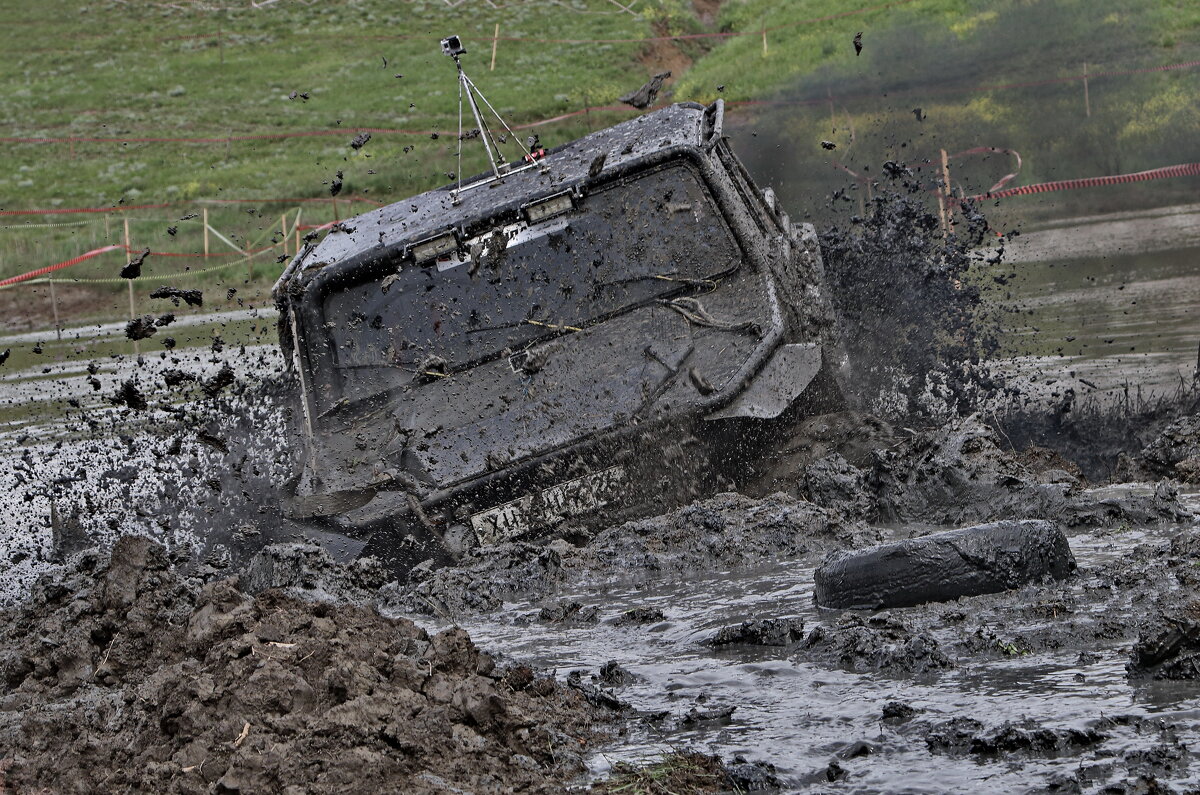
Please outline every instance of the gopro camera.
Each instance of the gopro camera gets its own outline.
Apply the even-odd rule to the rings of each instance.
[[[467,52],[458,36],[450,36],[441,40],[441,47],[444,54],[453,57],[457,57]]]

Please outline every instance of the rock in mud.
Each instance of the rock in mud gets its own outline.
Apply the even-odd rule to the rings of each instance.
[[[883,672],[892,674],[917,675],[933,674],[953,667],[952,661],[940,648],[936,640],[926,632],[914,632],[907,625],[883,613],[866,620],[854,615],[848,616],[831,627],[819,626],[813,629],[802,642],[797,659],[804,661],[829,663],[856,673]]]
[[[390,790],[408,792],[557,792],[585,769],[581,754],[601,713],[553,681],[533,678],[521,689],[458,628],[432,636],[408,620],[384,618],[370,608],[305,602],[273,589],[254,597],[240,591],[236,577],[200,585],[175,574],[162,547],[146,539],[124,537],[108,556],[89,551],[71,567],[41,580],[29,602],[0,616],[0,746],[5,752],[5,784],[19,791],[106,792],[339,792],[372,790],[386,781]]]
[[[803,639],[803,621],[798,618],[785,618],[783,619],[762,619],[744,622],[739,625],[723,627],[711,638],[706,641],[708,645],[720,647],[734,645],[789,646]]]
[[[885,607],[904,607],[1008,590],[1047,576],[1062,580],[1075,570],[1075,562],[1064,534],[1051,522],[1034,520],[998,522],[935,534],[855,552],[836,552],[815,573],[815,598],[818,605],[833,608],[877,609]]]
[[[1156,679],[1189,680],[1200,679],[1200,603],[1192,602],[1181,610],[1164,612],[1157,615],[1148,627],[1141,632],[1131,651],[1127,671],[1130,677],[1148,677]]]
[[[953,754],[969,753],[973,755],[994,756],[1021,754],[1036,756],[1057,756],[1069,753],[1077,753],[1082,749],[1104,742],[1106,735],[1094,729],[1062,728],[1049,729],[1029,720],[1020,723],[1006,722],[992,729],[985,729],[981,722],[972,718],[958,717],[933,726],[926,735],[926,744],[931,752]]]
[[[1200,414],[1194,414],[1179,419],[1171,423],[1149,444],[1139,454],[1138,461],[1143,469],[1155,477],[1173,477],[1188,483],[1200,483]]]

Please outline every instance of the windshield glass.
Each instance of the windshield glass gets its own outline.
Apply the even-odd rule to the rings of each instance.
[[[538,337],[581,329],[585,324],[680,289],[713,287],[712,279],[735,269],[740,259],[735,242],[698,175],[690,166],[674,164],[599,188],[578,200],[568,212],[532,225],[523,222],[499,226],[466,242],[461,251],[421,265],[405,263],[396,275],[330,294],[325,301],[325,316],[344,399],[356,400],[396,386],[435,378],[495,356],[516,354]]]

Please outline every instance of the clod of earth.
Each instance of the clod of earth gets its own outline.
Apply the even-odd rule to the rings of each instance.
[[[119,276],[126,279],[135,279],[140,277],[142,265],[150,253],[150,249],[146,248],[140,253],[132,258],[120,271]]]
[[[713,637],[706,641],[709,645],[716,646],[740,645],[785,646],[791,645],[803,639],[803,621],[797,617],[783,619],[763,619],[748,621],[738,625],[722,627]]]
[[[648,82],[636,90],[620,97],[619,101],[639,109],[644,109],[653,104],[664,81],[672,75],[671,71],[665,71],[654,75]]]
[[[229,364],[225,363],[222,367],[213,377],[202,382],[201,387],[205,395],[210,398],[215,398],[227,387],[235,383],[235,376],[233,371]]]
[[[157,288],[151,292],[149,297],[153,299],[170,298],[174,305],[178,306],[181,299],[189,306],[194,306],[199,307],[203,305],[203,294],[201,290],[197,289],[186,289],[167,286]]]
[[[123,381],[116,394],[111,397],[110,401],[118,405],[124,405],[136,411],[141,411],[148,408],[148,402],[132,379]]]
[[[1149,626],[1141,632],[1130,653],[1130,660],[1126,667],[1129,677],[1148,677],[1156,679],[1185,680],[1200,680],[1200,603],[1192,601],[1181,610],[1158,613],[1152,620]]]
[[[834,553],[815,573],[815,600],[822,607],[872,609],[909,606],[1007,590],[1049,575],[1059,580],[1071,575],[1076,565],[1064,533],[1051,522],[1035,520],[997,522],[886,544],[862,551]]]
[[[915,632],[904,623],[885,613],[866,619],[852,614],[831,627],[816,626],[802,642],[796,658],[808,661],[823,661],[857,673],[878,672],[924,676],[932,676],[953,667],[952,661],[928,632]]]
[[[156,333],[157,329],[155,319],[152,315],[146,315],[141,317],[132,319],[128,321],[125,327],[125,335],[130,339],[135,341],[148,338]]]

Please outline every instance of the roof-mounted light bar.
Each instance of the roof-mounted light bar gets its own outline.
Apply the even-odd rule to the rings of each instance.
[[[454,231],[449,231],[411,245],[408,252],[412,256],[415,263],[420,264],[426,263],[455,252],[458,248],[458,241]]]
[[[525,205],[522,209],[529,223],[534,224],[570,211],[574,206],[574,201],[570,191],[565,191],[542,200]]]

